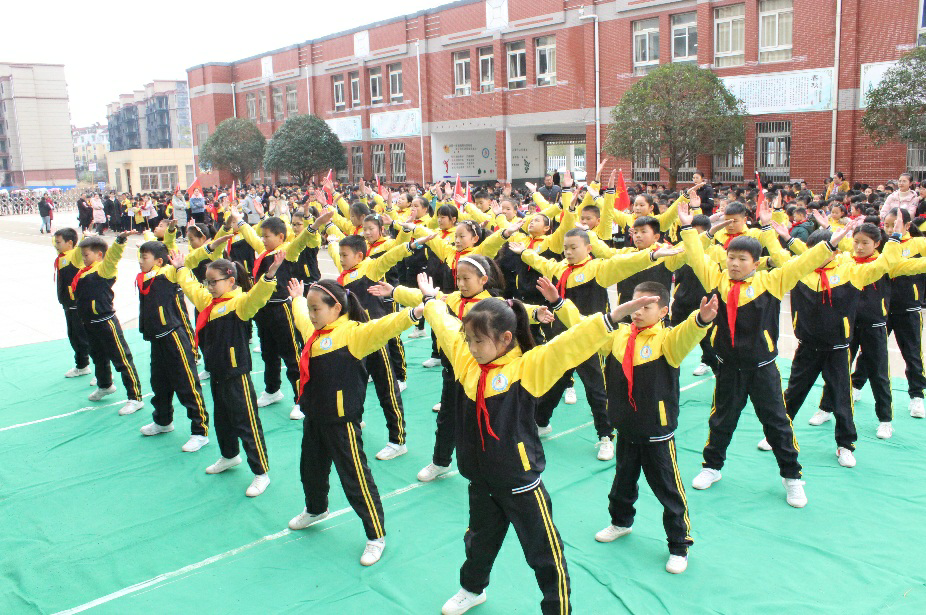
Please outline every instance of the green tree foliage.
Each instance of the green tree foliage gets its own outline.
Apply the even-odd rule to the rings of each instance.
[[[923,83],[926,78],[926,48],[920,47],[904,55],[897,64],[888,70],[879,85],[871,89],[867,94],[867,108],[862,120],[863,128],[877,146],[889,141],[901,141],[907,143],[926,143],[926,96],[920,92],[919,84]]]
[[[220,123],[213,134],[200,146],[199,153],[200,162],[202,166],[230,172],[240,185],[246,181],[249,175],[259,168],[263,159],[266,145],[266,139],[254,123],[248,120],[231,118]]]
[[[721,155],[743,147],[745,135],[745,109],[743,103],[730,93],[719,78],[711,71],[691,64],[670,63],[662,65],[635,83],[623,96],[612,112],[612,118],[604,148],[607,153],[616,158],[640,160],[658,156],[662,168],[666,169],[670,177],[670,188],[675,188],[679,169],[689,160],[694,161],[697,155]]]
[[[305,185],[313,175],[321,176],[330,169],[340,170],[346,166],[345,148],[325,121],[315,115],[302,114],[291,117],[284,122],[267,145],[263,166],[267,171],[288,173],[291,177]]]

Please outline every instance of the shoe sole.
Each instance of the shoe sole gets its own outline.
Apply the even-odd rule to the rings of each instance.
[[[295,531],[299,531],[307,528],[317,523],[322,521],[328,517],[327,512],[325,515],[314,519],[309,523],[307,525],[299,527],[294,527],[290,524],[288,524],[289,529]]]
[[[212,474],[213,475],[221,473],[239,465],[240,465],[241,462],[235,464],[227,466],[224,468],[220,470],[211,472],[209,470],[210,467],[206,469],[206,473],[208,474]]]
[[[380,454],[377,454],[376,459],[379,460],[390,460],[398,457],[407,453],[409,451],[405,450],[406,451],[397,452],[393,454],[386,456],[380,456]]]
[[[616,541],[621,538],[630,534],[632,532],[627,532],[617,536],[613,538],[602,540],[596,533],[595,540],[600,543],[605,544]]]
[[[153,433],[151,433],[139,432],[144,436],[149,437],[153,436],[160,435],[174,431],[173,427],[170,429]]]
[[[442,471],[439,473],[434,475],[429,478],[421,478],[421,476],[416,477],[419,482],[426,483],[432,482],[441,476],[442,476],[450,472],[449,468],[446,470]]]
[[[453,615],[461,615],[469,610],[486,602],[487,597],[483,594],[479,597],[482,599],[478,599],[462,610],[446,611],[442,609],[442,615],[446,615],[449,613]]]
[[[692,488],[699,490],[704,490],[708,489],[714,484],[715,484],[721,480],[722,476],[720,477],[715,478],[717,479],[711,481],[707,486],[699,487],[692,483]]]

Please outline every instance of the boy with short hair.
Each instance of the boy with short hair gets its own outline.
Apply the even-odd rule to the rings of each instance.
[[[89,351],[89,343],[86,331],[77,312],[76,302],[69,292],[70,285],[74,277],[83,265],[80,250],[77,246],[79,236],[74,228],[61,228],[54,233],[54,245],[58,252],[55,263],[55,272],[54,277],[56,284],[58,302],[63,308],[66,321],[68,339],[74,352],[75,366],[65,373],[66,379],[91,374]]]

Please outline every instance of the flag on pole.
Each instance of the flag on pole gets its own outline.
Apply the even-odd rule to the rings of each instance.
[[[191,186],[187,190],[188,196],[192,197],[194,192],[197,190],[202,191],[201,183],[198,177],[197,177]]]
[[[627,210],[630,206],[630,201],[622,171],[620,169],[618,176],[616,189],[615,208],[619,210]]]
[[[458,196],[465,196],[462,188],[461,181],[459,174],[457,176],[453,195],[454,199]]]
[[[475,204],[474,203],[470,183],[468,182],[467,181],[466,190],[466,199],[467,203]]]
[[[757,208],[761,208],[766,201],[766,199],[764,191],[759,174],[760,173],[756,172],[756,177],[758,189],[758,193],[756,201]]]
[[[330,169],[323,183],[323,190],[327,196],[328,204],[333,204],[333,171],[334,170]]]
[[[237,202],[236,183],[234,179],[229,192],[229,205],[233,204]]]

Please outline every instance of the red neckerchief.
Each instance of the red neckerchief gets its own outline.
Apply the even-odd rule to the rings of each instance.
[[[565,297],[565,293],[568,280],[572,272],[576,269],[582,268],[591,261],[590,259],[579,264],[573,265],[569,265],[561,276],[557,283],[557,290],[560,296],[561,297]]]
[[[832,291],[827,270],[823,267],[813,270],[820,275],[822,303],[826,305],[828,297],[830,306],[832,306]]]
[[[258,278],[258,274],[260,266],[264,258],[274,251],[266,250],[255,258],[253,272],[253,279],[256,281]]]
[[[334,329],[326,329],[322,328],[314,331],[305,345],[301,354],[299,364],[299,397],[301,398],[305,384],[309,383],[310,377],[310,370],[309,366],[311,355],[311,348],[316,339],[322,334],[331,332]]]
[[[78,270],[71,282],[70,287],[70,293],[72,298],[74,298],[77,286],[79,281],[84,273],[85,273],[94,266],[92,265],[84,267]]]
[[[201,330],[205,326],[209,319],[211,312],[216,305],[229,301],[231,297],[219,298],[213,299],[207,307],[201,312],[197,318],[194,336],[194,347],[199,347],[199,335]]]
[[[342,271],[339,275],[337,279],[337,283],[342,286],[344,285],[344,280],[347,275],[352,272],[356,270],[359,265]]]
[[[528,244],[526,249],[533,249],[534,245],[535,245],[540,242],[544,239],[544,237],[540,237],[536,238],[532,237],[528,240]]]
[[[625,350],[623,359],[621,364],[622,370],[628,383],[628,398],[635,412],[637,408],[633,395],[633,364],[635,349],[635,342],[638,334],[642,331],[650,328],[654,325],[647,327],[639,328],[632,324],[630,328],[630,333]]]
[[[452,275],[455,285],[456,281],[457,268],[459,260],[463,257],[467,255],[472,250],[468,248],[462,251],[455,251],[451,267]]]
[[[489,370],[501,367],[503,366],[489,363],[491,364],[480,365],[480,375],[477,388],[476,406],[477,424],[477,429],[480,436],[483,452],[485,448],[484,438],[482,428],[482,418],[485,416],[486,432],[497,440],[500,440],[493,430],[490,424],[490,419],[485,400],[485,388],[487,377]]]
[[[225,250],[226,254],[230,256],[230,252],[234,238],[235,237],[237,233],[233,233],[233,234],[229,236],[227,241]]]
[[[141,271],[136,277],[136,285],[141,295],[146,296],[150,292],[151,286],[153,282],[156,275],[151,278],[145,286],[145,280],[144,280],[146,273]]]
[[[875,253],[867,257],[863,257],[853,256],[853,258],[857,264],[862,264],[871,262],[876,261],[878,257]],[[876,283],[872,283],[873,288],[877,289]]]
[[[728,235],[723,245],[725,251],[728,247],[729,243],[736,237],[744,235],[746,233],[738,233],[734,234],[728,234]]]
[[[353,231],[352,234],[353,235],[360,235],[362,232],[362,225],[360,226],[355,226]]]
[[[789,229],[789,234],[792,234],[795,228],[796,228],[802,225],[804,223],[803,222],[799,223],[792,223]]]
[[[381,239],[377,241],[376,241],[371,245],[369,246],[365,256],[369,257],[373,250],[384,243],[387,240]]]
[[[470,298],[466,298],[461,295],[460,300],[460,304],[458,308],[458,317],[461,321],[463,318],[466,305],[480,301],[480,299],[475,297]]]
[[[726,305],[728,324],[731,340],[731,348],[735,345],[734,340],[740,291],[740,287],[746,282],[743,280],[731,280],[731,286],[726,299]]]
[[[60,258],[65,256],[65,253],[61,253],[59,252],[54,262],[54,266],[53,281],[57,281],[57,274],[59,270],[59,262]]]
[[[448,230],[442,230],[440,231],[441,235],[441,239],[446,239],[447,237],[450,233],[451,232],[450,229],[446,229]]]

